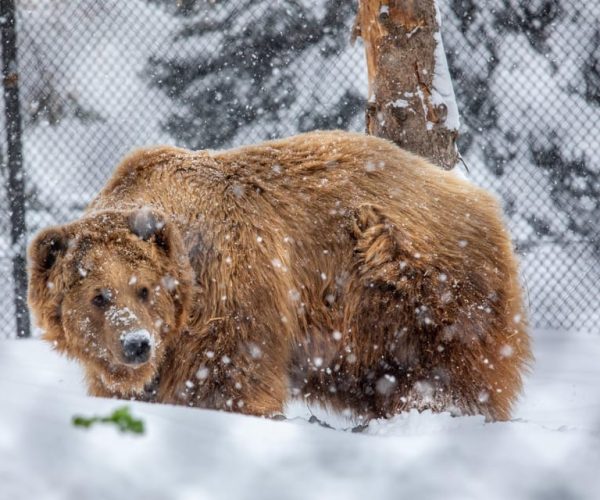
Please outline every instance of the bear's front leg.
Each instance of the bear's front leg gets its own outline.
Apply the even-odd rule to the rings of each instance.
[[[284,338],[277,336],[252,316],[238,314],[233,317],[219,318],[211,322],[198,333],[190,333],[169,353],[161,373],[158,399],[162,402],[269,417],[282,413],[288,390],[288,377],[287,373],[289,350]]]

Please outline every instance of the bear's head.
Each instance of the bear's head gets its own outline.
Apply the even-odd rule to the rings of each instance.
[[[154,377],[170,341],[181,332],[187,319],[192,285],[192,272],[178,229],[160,213],[149,208],[129,211],[101,211],[86,216],[76,222],[42,231],[31,244],[29,250],[29,303],[47,340],[53,343],[58,350],[83,363],[92,384],[101,384],[107,393],[124,395],[140,393]]]

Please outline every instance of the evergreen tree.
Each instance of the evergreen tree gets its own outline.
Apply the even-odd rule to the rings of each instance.
[[[292,0],[269,1],[265,0],[223,1],[212,4],[197,0],[184,0],[176,3],[165,0],[151,0],[169,10],[174,16],[186,17],[179,30],[174,35],[172,48],[149,59],[146,71],[152,85],[164,91],[174,103],[174,111],[163,123],[164,128],[176,139],[191,148],[221,147],[233,143],[238,134],[243,133],[243,140],[256,140],[316,128],[347,128],[351,120],[362,111],[363,98],[344,77],[334,79],[334,95],[314,95],[310,102],[299,100],[298,86],[319,78],[318,70],[332,72],[331,68],[338,64],[339,53],[348,46],[354,11],[353,3],[342,0],[324,0],[317,9],[315,3]]]
[[[441,0],[443,22],[442,30],[462,121],[459,149],[468,162],[483,162],[502,196],[521,244],[533,245],[541,240],[568,241],[579,239],[589,240],[600,249],[600,153],[600,143],[593,144],[600,132],[600,53],[598,49],[600,8],[563,0],[512,1]],[[164,91],[174,103],[173,112],[162,125],[180,143],[191,148],[221,147],[318,128],[349,128],[351,123],[360,130],[365,97],[348,81],[340,54],[347,46],[355,5],[342,0],[309,0],[251,1],[151,0],[182,21],[170,48],[150,59],[145,72],[152,85]],[[337,66],[335,83],[324,88],[336,88],[335,97],[317,93],[301,101],[299,87],[319,77],[315,69]],[[573,41],[567,49],[563,40]]]
[[[492,175],[499,179],[495,184],[503,196],[519,238],[526,245],[533,245],[542,240],[562,242],[587,240],[600,250],[600,153],[600,126],[600,52],[598,48],[600,7],[559,0],[540,0],[533,2],[519,2],[512,0],[495,0],[483,3],[472,0],[452,0],[446,4],[443,31],[462,121],[460,151],[467,159],[482,160]]]

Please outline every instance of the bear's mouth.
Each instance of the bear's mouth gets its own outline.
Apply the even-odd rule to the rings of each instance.
[[[140,394],[144,392],[146,385],[151,384],[156,376],[156,369],[152,356],[147,362],[134,364],[129,364],[119,361],[115,363],[109,363],[97,368],[96,372],[99,376],[102,383],[108,390],[115,391],[124,395]]]

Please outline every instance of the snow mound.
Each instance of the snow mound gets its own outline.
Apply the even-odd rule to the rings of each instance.
[[[86,430],[71,425],[73,415],[108,415],[124,402],[85,396],[80,367],[60,357],[38,340],[11,340],[0,342],[0,499],[138,499],[318,499],[483,499],[596,499],[600,486],[600,413],[600,335],[541,332],[536,337],[536,370],[527,382],[525,394],[511,422],[485,423],[482,417],[453,417],[448,414],[410,412],[387,420],[375,420],[360,432],[351,432],[352,422],[322,410],[312,424],[307,420],[316,410],[297,403],[288,409],[288,420],[276,421],[213,411],[127,401],[133,416],[144,421],[146,432],[141,436],[123,434],[110,425],[98,425]],[[325,428],[319,421],[341,430]]]

